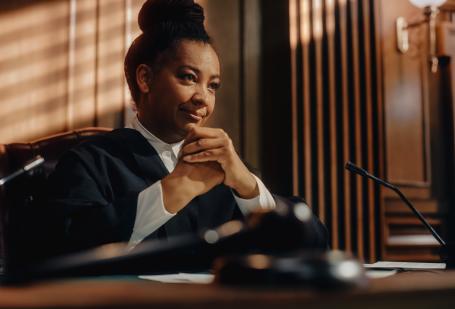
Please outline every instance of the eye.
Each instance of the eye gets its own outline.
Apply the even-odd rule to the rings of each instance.
[[[197,78],[194,74],[188,73],[183,73],[179,75],[179,78],[184,81],[187,82],[195,82]]]
[[[210,87],[208,88],[214,91],[216,91],[221,87],[221,83],[219,82],[211,82],[208,87]]]

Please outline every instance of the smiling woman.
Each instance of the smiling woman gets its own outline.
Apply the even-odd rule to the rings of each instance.
[[[139,120],[151,131],[156,133],[162,140],[168,143],[174,143],[183,139],[194,125],[203,126],[212,113],[215,106],[215,94],[220,84],[220,67],[218,57],[210,44],[192,41],[185,39],[178,43],[172,56],[161,59],[164,63],[160,69],[154,72],[149,66],[142,64],[137,69],[137,80],[141,93],[145,94],[140,97],[137,107]]]
[[[147,0],[139,13],[139,25],[143,33],[132,43],[125,60],[125,74],[136,105],[137,115],[128,128],[118,129],[80,145],[63,156],[50,178],[47,221],[52,218],[48,233],[43,239],[50,240],[47,255],[75,251],[107,243],[123,241],[133,247],[145,239],[163,239],[215,227],[233,219],[240,219],[256,208],[270,209],[276,207],[273,198],[261,181],[248,170],[237,154],[230,138],[222,129],[206,127],[206,122],[214,111],[216,94],[221,82],[220,62],[217,54],[204,27],[204,9],[192,0]]]

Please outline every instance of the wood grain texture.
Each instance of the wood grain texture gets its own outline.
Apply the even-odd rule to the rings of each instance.
[[[258,286],[226,286],[218,283],[204,285],[192,284],[165,284],[144,280],[104,278],[96,280],[62,280],[58,282],[48,282],[18,287],[0,287],[0,308],[125,308],[129,309],[150,308],[216,308],[221,309],[258,307],[267,309],[272,308],[355,308],[449,308],[455,301],[455,275],[453,271],[405,272],[387,278],[370,280],[366,288],[329,291],[296,287],[270,286],[266,288]]]
[[[292,110],[299,115],[293,115],[295,129],[291,131],[302,146],[294,145],[298,160],[293,163],[294,175],[299,176],[298,181],[299,195],[304,196],[314,211],[329,229],[332,247],[351,251],[361,259],[372,260],[377,258],[376,241],[379,237],[376,227],[376,211],[378,207],[377,188],[363,180],[346,172],[343,163],[350,160],[373,171],[379,164],[377,155],[373,152],[379,148],[376,144],[378,130],[373,130],[377,124],[376,111],[378,107],[377,99],[372,95],[381,91],[373,81],[376,77],[371,76],[377,71],[376,65],[375,40],[375,7],[360,1],[300,0],[297,4],[293,3],[292,8],[298,8],[298,14],[290,10],[291,26],[300,23],[300,39],[294,47],[293,56],[293,105]],[[300,55],[301,62],[295,60]]]

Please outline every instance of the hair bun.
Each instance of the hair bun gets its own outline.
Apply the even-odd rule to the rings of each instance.
[[[188,23],[203,24],[204,20],[204,12],[203,8],[192,0],[147,0],[142,7],[139,13],[138,20],[140,29],[145,33],[152,32],[159,25],[163,23]]]

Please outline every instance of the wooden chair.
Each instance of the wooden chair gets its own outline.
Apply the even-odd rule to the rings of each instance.
[[[32,203],[34,198],[40,194],[46,180],[49,175],[54,169],[61,155],[67,150],[91,136],[111,131],[113,129],[98,127],[85,128],[44,137],[34,141],[26,143],[20,143],[0,144],[0,179],[10,174],[24,166],[29,161],[39,155],[45,159],[44,164],[34,172],[26,177],[21,177],[11,182],[0,188],[0,258],[4,261],[9,256],[9,251],[13,251],[16,244],[8,243],[7,240],[11,229],[10,224],[10,218],[11,212],[17,208],[23,208]]]

